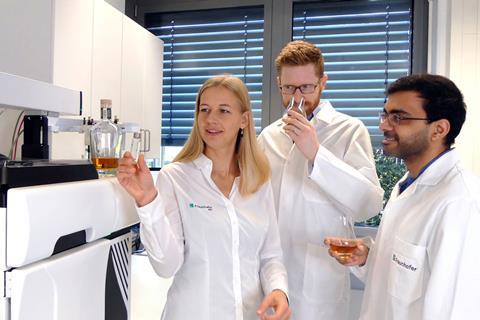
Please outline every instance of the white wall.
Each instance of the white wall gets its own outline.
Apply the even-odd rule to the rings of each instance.
[[[465,166],[480,175],[480,143],[476,135],[480,121],[480,92],[479,88],[480,76],[480,0],[430,0],[431,14],[429,72],[445,75],[455,82],[463,93],[467,107],[467,119],[457,141],[456,145],[461,155]]]

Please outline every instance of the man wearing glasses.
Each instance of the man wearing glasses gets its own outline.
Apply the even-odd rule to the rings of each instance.
[[[452,81],[441,76],[427,75],[408,76],[399,79],[388,88],[388,100],[380,117],[380,128],[384,133],[383,148],[386,153],[404,160],[409,171],[395,187],[387,204],[374,244],[369,248],[359,239],[356,250],[349,259],[341,258],[336,253],[330,252],[340,263],[349,266],[362,266],[353,270],[365,275],[366,284],[360,320],[409,319],[477,319],[480,294],[478,287],[480,283],[480,251],[478,247],[480,240],[480,181],[475,175],[463,169],[457,151],[451,147],[465,122],[466,110],[462,94]],[[334,240],[326,239],[326,243]]]
[[[324,72],[324,61],[320,50],[310,43],[303,41],[293,41],[283,48],[276,60],[277,78],[284,107],[289,107],[286,115],[264,129],[258,138],[272,166],[272,181],[285,262],[289,279],[289,296],[292,309],[292,319],[311,320],[347,320],[350,289],[348,270],[335,263],[328,255],[328,250],[323,244],[324,237],[342,234],[341,218],[347,216],[356,221],[362,221],[379,213],[382,207],[383,191],[380,187],[376,172],[369,133],[361,121],[336,111],[329,102],[321,99],[321,95],[326,85],[327,76]]]

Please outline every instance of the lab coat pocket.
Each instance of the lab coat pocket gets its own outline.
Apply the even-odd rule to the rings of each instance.
[[[413,302],[418,299],[423,295],[424,285],[424,275],[425,269],[424,267],[426,255],[426,248],[423,246],[414,245],[404,241],[396,236],[394,241],[390,264],[390,275],[388,279],[388,291],[390,295],[408,304]]]
[[[303,293],[304,297],[308,302],[316,305],[328,303],[337,303],[346,299],[349,289],[348,272],[346,268],[339,264],[328,255],[328,251],[325,247],[313,244],[307,244],[305,263],[305,270],[303,282]]]

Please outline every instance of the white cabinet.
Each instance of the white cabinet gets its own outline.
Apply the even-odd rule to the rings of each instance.
[[[122,41],[122,20],[123,14],[102,0],[95,0],[93,28],[93,43],[92,66],[92,99],[91,103],[92,109],[91,116],[95,119],[99,119],[100,115],[100,99],[107,98],[112,100],[112,115],[119,115],[121,106]]]
[[[121,122],[134,122],[151,131],[151,151],[146,154],[147,158],[160,157],[161,100],[163,51],[163,42],[157,38],[113,7],[102,0],[2,0],[0,4],[0,71],[19,75],[82,91],[83,95],[83,104],[82,117],[92,117],[97,120],[100,115],[99,102],[101,98],[110,98],[113,103],[113,115],[117,115]],[[84,152],[83,135],[73,133],[53,134],[52,158],[81,158]]]
[[[94,0],[69,0],[67,1],[55,1],[55,4],[53,25],[56,26],[54,30],[52,79],[54,84],[60,85],[75,90],[82,91],[83,101],[83,106],[82,115],[87,116],[91,116],[91,90],[92,68],[92,39],[94,20]]]
[[[142,115],[144,110],[143,99],[144,82],[143,80],[145,61],[144,53],[147,42],[145,37],[136,36],[146,30],[140,26],[127,17],[122,20],[123,26],[122,61],[123,67],[121,77],[121,94],[122,108],[119,115],[121,119],[128,119],[133,122],[142,123],[143,119]]]
[[[143,115],[143,126],[151,130],[151,138],[150,145],[151,149],[147,156],[150,155],[157,158],[160,154],[161,138],[162,96],[163,62],[163,42],[161,42],[152,34],[143,30],[147,33],[145,37],[147,41],[144,52],[145,56],[144,60],[145,62],[144,72],[143,101],[144,110]]]
[[[121,110],[119,115],[121,120],[126,119],[133,122],[141,123],[142,127],[150,131],[150,151],[146,153],[146,157],[159,157],[161,140],[161,103],[162,93],[163,43],[156,37],[129,18],[124,15],[123,22],[123,34],[121,100]]]

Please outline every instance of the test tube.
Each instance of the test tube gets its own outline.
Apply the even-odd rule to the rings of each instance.
[[[137,162],[140,154],[141,138],[141,133],[139,132],[134,132],[131,143],[130,153],[131,151],[132,156],[135,160]]]

